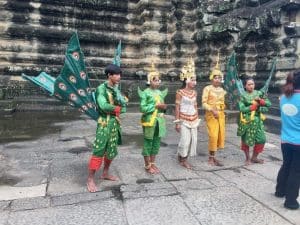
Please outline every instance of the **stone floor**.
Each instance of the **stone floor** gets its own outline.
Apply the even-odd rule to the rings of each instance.
[[[265,150],[261,157],[265,160],[265,164],[244,166],[244,155],[239,149],[239,139],[236,135],[236,124],[227,124],[226,148],[217,154],[225,165],[224,167],[212,167],[207,164],[207,134],[204,121],[202,122],[198,136],[198,156],[189,159],[193,166],[193,170],[187,170],[179,166],[176,160],[176,151],[179,135],[175,132],[172,117],[167,116],[168,136],[162,140],[160,153],[157,158],[157,164],[161,171],[160,175],[148,175],[143,168],[143,159],[141,155],[142,140],[142,130],[139,124],[140,113],[129,113],[123,116],[123,145],[119,147],[119,154],[113,162],[110,172],[119,176],[120,180],[116,182],[97,180],[98,192],[89,194],[86,189],[87,165],[88,159],[91,153],[91,144],[94,138],[96,123],[83,116],[73,121],[61,121],[53,124],[57,129],[53,129],[46,135],[23,141],[11,141],[0,144],[0,225],[81,224],[100,224],[149,225],[168,224],[189,225],[254,224],[258,225],[275,224],[281,225],[288,224],[300,225],[300,215],[299,210],[294,211],[285,209],[283,205],[283,199],[275,198],[273,194],[278,170],[281,164],[280,139],[278,135],[268,133]]]

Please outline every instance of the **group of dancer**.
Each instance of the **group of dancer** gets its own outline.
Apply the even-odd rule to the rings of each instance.
[[[120,114],[126,112],[126,100],[118,88],[121,77],[120,59],[121,47],[119,42],[113,63],[108,65],[105,69],[107,80],[102,84],[98,86],[94,95],[91,91],[85,66],[83,54],[80,48],[78,36],[76,31],[70,39],[66,53],[65,63],[60,75],[56,78],[42,72],[37,78],[23,74],[24,78],[45,89],[51,95],[81,110],[97,122],[96,137],[93,146],[93,152],[88,165],[87,189],[91,192],[96,192],[95,173],[104,164],[103,172],[100,178],[114,181],[118,178],[109,174],[110,165],[117,154],[117,145],[122,143],[121,135]],[[288,75],[280,99],[280,106],[282,122],[281,134],[283,162],[278,174],[275,197],[285,197],[284,207],[291,209],[299,209],[299,204],[297,200],[299,194],[300,172],[300,69]],[[238,88],[240,96],[238,104],[240,112],[237,135],[241,137],[241,149],[245,154],[245,166],[254,163],[263,163],[263,160],[257,157],[263,151],[266,140],[263,122],[266,117],[262,114],[267,112],[271,104],[264,91],[255,91],[255,83],[252,77],[245,79],[244,84],[239,83]],[[144,142],[142,152],[145,170],[152,175],[160,172],[155,163],[155,159],[160,149],[160,140],[166,133],[166,128],[164,116],[167,106],[164,100],[168,90],[160,91],[159,87],[161,82],[159,73],[153,64],[147,76],[147,83],[149,87],[144,90],[138,90],[140,101],[140,109],[142,113],[141,124],[143,128]],[[176,92],[175,107],[175,130],[180,133],[180,138],[177,151],[179,164],[189,170],[193,167],[187,162],[188,156],[195,156],[197,152],[197,132],[200,121],[198,111],[196,84],[196,78],[194,62],[190,59],[182,69],[180,76],[182,87]],[[227,93],[222,86],[223,75],[217,62],[209,77],[211,84],[205,87],[202,94],[202,105],[205,110],[205,118],[209,140],[208,147],[208,164],[214,166],[224,166],[216,157],[216,152],[224,147],[225,141],[225,97]],[[229,69],[226,77],[235,86],[235,79],[228,75]],[[253,146],[253,153],[250,157],[249,148]]]
[[[99,169],[103,160],[104,164],[104,169],[101,178],[111,180],[116,180],[117,178],[108,174],[109,167],[112,160],[117,154],[117,146],[121,141],[120,113],[127,110],[115,104],[119,89],[117,88],[121,75],[121,68],[112,64],[106,67],[107,81],[98,87],[96,93],[96,99],[100,114],[97,127],[96,138],[93,147],[93,154],[89,162],[88,190],[92,192],[97,191],[94,179],[95,171]],[[142,152],[144,159],[145,170],[151,174],[156,174],[160,172],[155,163],[155,159],[159,151],[161,138],[166,135],[166,128],[164,116],[167,106],[164,100],[167,94],[167,90],[162,91],[159,89],[161,81],[160,75],[152,62],[152,68],[148,71],[147,80],[148,87],[143,91],[138,88],[138,94],[140,98],[140,110],[142,113],[141,123],[143,130],[144,141]],[[177,154],[179,164],[188,169],[193,168],[187,160],[189,156],[195,156],[197,153],[197,139],[200,120],[198,110],[196,84],[197,85],[194,61],[191,58],[182,69],[180,76],[182,83],[182,87],[176,92],[175,109],[175,130],[180,133],[180,137]],[[248,78],[245,82],[246,94],[240,98],[239,107],[241,112],[238,129],[238,135],[241,136],[241,148],[244,152],[246,157],[245,165],[253,163],[263,163],[263,160],[257,158],[258,154],[262,152],[266,141],[263,124],[264,117],[263,113],[266,112],[271,103],[260,91],[256,91],[253,78]],[[202,94],[202,105],[205,110],[205,118],[209,140],[208,147],[208,164],[214,166],[223,166],[222,162],[216,158],[216,153],[219,149],[223,149],[225,144],[225,98],[226,92],[222,86],[223,75],[217,62],[209,77],[211,84],[205,87]],[[249,147],[253,146],[253,153],[250,158]]]
[[[282,140],[283,164],[278,174],[275,197],[286,197],[284,206],[289,209],[299,209],[298,201],[300,176],[300,144],[299,140],[300,128],[300,72],[296,71],[288,76],[286,85],[283,90],[283,95],[280,100],[282,123]],[[125,112],[125,108],[115,104],[120,91],[117,86],[120,81],[121,69],[115,65],[109,65],[106,69],[107,81],[98,87],[96,93],[96,99],[100,113],[97,126],[96,137],[93,147],[93,153],[89,163],[89,174],[87,184],[88,191],[93,192],[97,191],[94,177],[96,172],[104,161],[103,173],[100,178],[110,180],[117,180],[117,177],[109,175],[108,171],[112,161],[117,154],[117,145],[121,143],[120,113]],[[142,152],[146,171],[151,174],[156,174],[160,172],[155,163],[155,159],[160,149],[160,140],[166,133],[164,114],[167,106],[164,100],[167,94],[167,90],[159,91],[160,82],[160,75],[153,65],[147,76],[149,87],[142,91],[138,90],[140,100],[140,109],[142,113],[141,124],[143,128],[144,142]],[[175,109],[175,118],[174,122],[176,131],[180,133],[180,138],[178,146],[178,160],[180,165],[188,169],[193,168],[187,161],[188,156],[195,156],[197,145],[197,132],[200,121],[198,111],[195,68],[193,61],[189,61],[187,65],[183,67],[180,77],[183,86],[176,92]],[[241,149],[246,154],[245,166],[254,163],[263,163],[263,159],[258,159],[258,155],[263,151],[266,140],[263,121],[266,117],[262,114],[267,111],[271,104],[268,98],[259,91],[255,90],[255,84],[253,78],[247,78],[244,82],[246,93],[241,97],[239,102],[240,116],[237,135],[241,136]],[[209,153],[208,165],[224,166],[216,157],[217,150],[224,148],[225,136],[225,98],[226,92],[222,87],[223,74],[217,66],[210,75],[211,84],[203,88],[202,100],[209,139],[208,149]],[[250,157],[249,149],[253,145],[253,153]]]

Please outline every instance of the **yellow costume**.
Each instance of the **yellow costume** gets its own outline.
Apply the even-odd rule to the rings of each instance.
[[[216,87],[212,85],[208,85],[203,89],[202,100],[202,104],[205,110],[206,110],[205,115],[209,140],[208,150],[211,152],[216,152],[219,148],[224,148],[225,138],[225,116],[224,112],[225,106],[225,99],[226,91],[221,87]],[[211,73],[209,79],[213,80],[215,76],[223,77],[223,75],[219,68],[219,53],[218,55],[217,64]],[[214,114],[213,114],[212,110],[218,110],[218,118],[215,118]]]
[[[206,110],[205,115],[205,116],[209,138],[209,145],[208,147],[209,151],[216,151],[220,148],[224,148],[225,138],[225,116],[224,111],[225,107],[225,103],[224,103],[226,91],[221,87],[214,87],[213,85],[209,85],[204,88],[202,96],[202,104],[205,110]],[[212,112],[213,109],[218,111],[219,117],[215,118]]]

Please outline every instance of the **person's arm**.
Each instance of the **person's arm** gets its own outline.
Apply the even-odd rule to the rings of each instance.
[[[178,133],[180,130],[181,125],[180,116],[180,105],[182,97],[178,91],[177,91],[176,95],[175,106],[175,122],[174,120],[175,125],[175,129]]]
[[[197,97],[197,93],[195,90],[195,96],[196,100],[194,105],[196,112],[197,116],[199,116],[198,110]]]
[[[269,99],[267,98],[261,98],[259,102],[260,106],[269,107],[271,106],[271,103]]]
[[[202,97],[202,105],[205,110],[210,111],[212,110],[212,108],[208,103],[209,92],[209,88],[207,87],[206,86],[203,90]]]
[[[180,120],[180,105],[182,96],[177,92],[176,94],[175,107],[175,120]]]
[[[141,96],[140,97],[140,111],[145,114],[154,112],[155,108],[156,108],[155,105],[154,101],[151,101],[150,96],[145,93]]]
[[[246,101],[244,97],[241,97],[241,99],[238,104],[239,106],[239,110],[244,113],[249,113],[247,112],[255,111],[257,109],[257,105],[255,104],[250,104],[246,103]]]
[[[128,98],[124,95],[122,95],[122,94],[118,87],[115,87],[114,90],[117,101],[117,105],[120,105],[121,106],[121,110],[120,113],[125,113],[126,111],[126,107],[128,102]]]
[[[271,105],[271,103],[269,99],[267,98],[262,98],[259,103],[260,105],[260,112],[264,113],[268,111],[268,109]]]
[[[112,113],[116,108],[116,106],[112,105],[106,97],[106,90],[104,88],[100,87],[98,87],[96,93],[96,100],[97,104],[101,110],[102,110],[107,113]]]

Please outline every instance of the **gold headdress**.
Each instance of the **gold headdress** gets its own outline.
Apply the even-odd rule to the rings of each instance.
[[[152,61],[150,70],[149,71],[147,75],[147,84],[150,84],[150,81],[155,77],[156,77],[160,78],[160,74],[159,73],[156,69],[153,61]]]
[[[191,57],[188,61],[187,65],[183,66],[182,71],[180,74],[180,80],[183,81],[185,79],[190,79],[192,77],[196,77],[195,70],[195,66],[194,62],[192,58]]]
[[[211,72],[209,78],[211,81],[214,77],[215,76],[221,76],[223,79],[223,74],[220,69],[219,62],[219,53],[218,51],[217,62],[215,67]]]

